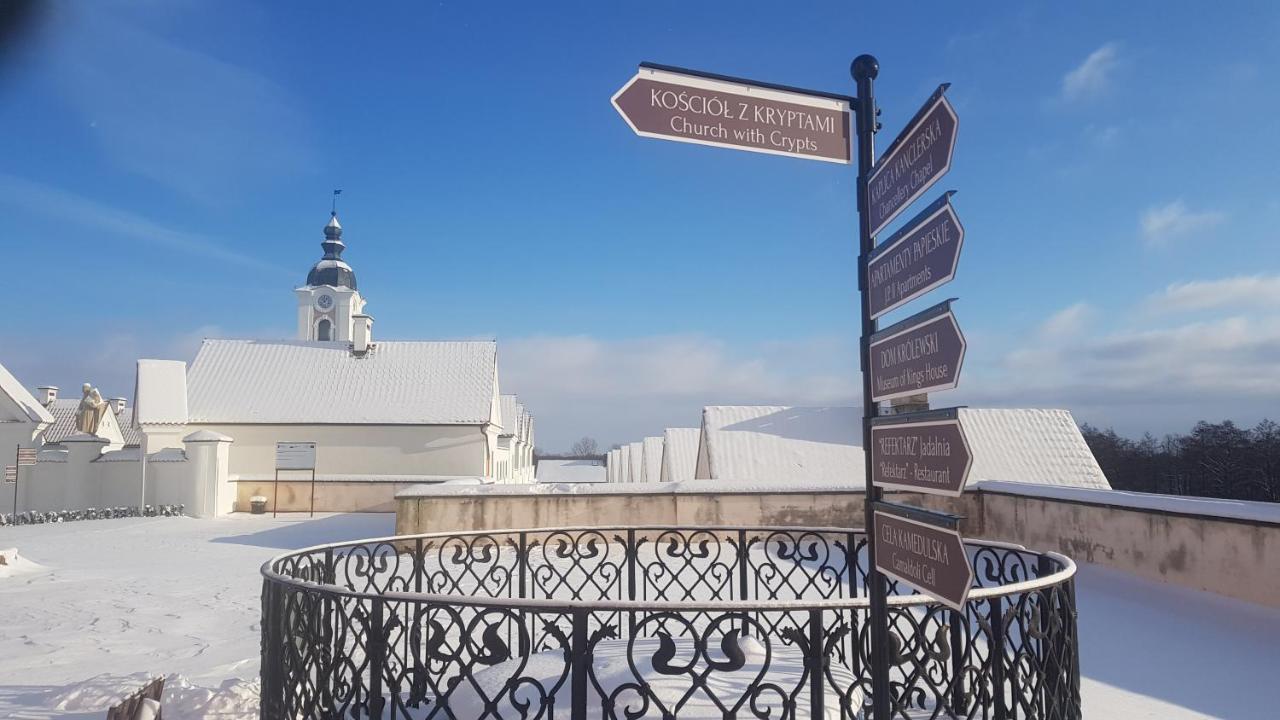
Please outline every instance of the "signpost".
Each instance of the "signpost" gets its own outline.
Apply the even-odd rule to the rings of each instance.
[[[874,562],[881,572],[935,598],[961,612],[975,578],[961,536],[952,526],[959,518],[888,503],[879,503],[875,511],[876,543]],[[910,514],[921,519],[911,519]]]
[[[644,63],[633,78],[614,95],[611,102],[635,133],[641,136],[846,164],[850,162],[849,122],[850,97],[800,90]]]
[[[950,299],[870,336],[871,360],[872,400],[878,401],[954,388],[957,384],[966,348],[965,340],[951,311]]]
[[[23,466],[32,466],[36,464],[37,448],[23,448],[18,444],[15,453],[15,464],[11,466],[6,466],[4,470],[4,483],[14,483],[13,504],[13,514],[16,518],[18,507],[18,476],[19,468]]]
[[[273,507],[273,517],[277,517],[278,507],[278,496],[279,476],[280,470],[309,470],[311,474],[310,501],[310,515],[314,518],[316,443],[312,442],[283,441],[276,444],[274,492]]]
[[[867,209],[871,224],[870,235],[876,235],[898,215],[925,192],[950,169],[958,125],[958,117],[944,95],[950,84],[942,84],[916,114],[875,165],[868,180],[869,205]]]
[[[872,482],[880,488],[945,495],[957,497],[962,494],[972,463],[972,455],[957,412],[950,409],[878,418],[872,423],[871,436]]]
[[[867,282],[869,289],[872,319],[877,318],[945,284],[954,278],[964,237],[964,231],[950,203],[953,192],[947,192],[873,251],[868,261]]]
[[[879,127],[873,86],[880,66],[872,55],[855,58],[851,70],[858,89],[855,97],[644,63],[635,76],[611,98],[614,106],[636,135],[835,163],[851,163],[856,150],[859,257],[858,274],[862,306],[860,356],[863,378],[865,473],[868,483],[864,517],[868,555],[874,559],[867,571],[866,586],[870,600],[871,696],[875,720],[890,718],[889,629],[886,574],[908,584],[954,608],[962,609],[973,578],[956,526],[960,518],[882,501],[884,488],[960,495],[971,464],[970,453],[957,414],[921,413],[879,418],[879,401],[956,387],[966,344],[947,301],[877,333],[877,318],[952,280],[965,235],[946,192],[877,249],[874,237],[950,170],[959,118],[944,96],[949,85],[940,86],[876,163],[873,139]],[[856,142],[850,146],[849,121],[852,114]]]

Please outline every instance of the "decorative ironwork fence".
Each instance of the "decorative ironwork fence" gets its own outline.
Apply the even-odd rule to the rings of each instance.
[[[865,538],[858,529],[633,527],[556,529],[403,536],[310,548],[278,557],[263,565],[262,718],[367,718],[463,720],[564,720],[868,718],[870,663]],[[891,583],[890,614],[892,718],[1073,719],[1080,718],[1073,561],[1057,553],[1039,553],[1006,544],[968,540],[966,549],[978,578],[962,613]]]

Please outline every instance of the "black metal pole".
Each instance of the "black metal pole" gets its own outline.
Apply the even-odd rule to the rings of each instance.
[[[16,444],[15,449],[14,480],[13,509],[13,524],[17,525],[18,490],[20,468],[19,455],[20,457],[21,444]]]
[[[877,329],[877,322],[871,317],[869,290],[867,282],[867,260],[875,245],[871,230],[868,178],[875,159],[874,136],[879,126],[873,88],[879,69],[878,60],[872,55],[860,55],[852,62],[851,71],[857,90],[856,130],[858,175],[857,182],[857,206],[859,217],[858,283],[861,302],[861,324],[860,357],[864,411],[863,440],[866,484],[864,518],[867,542],[867,581],[870,603],[871,670],[873,713],[874,720],[888,720],[890,713],[888,646],[887,586],[884,577],[875,567],[875,534],[874,507],[882,498],[882,492],[872,484],[871,421],[878,413],[877,405],[872,399],[870,337]]]

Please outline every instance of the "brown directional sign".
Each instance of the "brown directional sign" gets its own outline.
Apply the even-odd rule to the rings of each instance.
[[[867,267],[870,313],[874,319],[954,279],[964,237],[964,231],[950,202],[952,192],[948,192],[924,210],[876,249],[869,257]]]
[[[958,126],[958,117],[944,95],[949,84],[942,84],[885,152],[869,174],[868,187],[871,236],[877,234],[949,170]]]
[[[870,352],[872,398],[875,402],[906,396],[953,388],[957,385],[966,348],[966,342],[951,311],[950,299],[870,336]]]
[[[17,452],[17,465],[24,466],[35,465],[37,461],[37,449],[33,448],[20,448]]]
[[[635,76],[613,96],[612,103],[633,130],[641,136],[839,163],[850,163],[850,106],[848,100],[779,89],[775,87],[687,74],[642,66]]]
[[[9,483],[16,482],[17,472],[17,467],[12,465],[4,467],[4,482]]]
[[[956,496],[963,492],[972,463],[972,456],[958,414],[953,409],[876,418],[871,425],[871,482],[880,488]]]
[[[974,576],[960,534],[956,531],[877,510],[875,514],[875,565],[882,572],[958,610],[963,610]]]

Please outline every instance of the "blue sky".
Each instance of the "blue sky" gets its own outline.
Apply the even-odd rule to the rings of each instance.
[[[585,433],[610,444],[696,422],[707,403],[849,404],[857,400],[854,174],[850,167],[636,138],[608,102],[643,60],[853,94],[848,62],[863,51],[880,57],[881,149],[940,81],[948,81],[961,124],[953,171],[936,189],[952,188],[967,236],[957,280],[930,299],[952,296],[971,349],[960,388],[937,404],[1069,407],[1079,419],[1134,434],[1183,430],[1199,417],[1251,423],[1280,407],[1280,145],[1275,128],[1280,109],[1280,8],[1270,3],[1230,3],[1213,9],[1182,3],[961,4],[821,3],[160,3],[142,1],[58,4],[0,70],[0,229],[11,300],[0,324],[0,360],[26,384],[95,382],[109,395],[130,395],[135,357],[191,358],[201,336],[275,337],[293,334],[294,288],[317,258],[331,190],[339,186],[348,252],[382,339],[498,338],[503,390],[518,392],[539,419],[539,445],[560,449]]]

